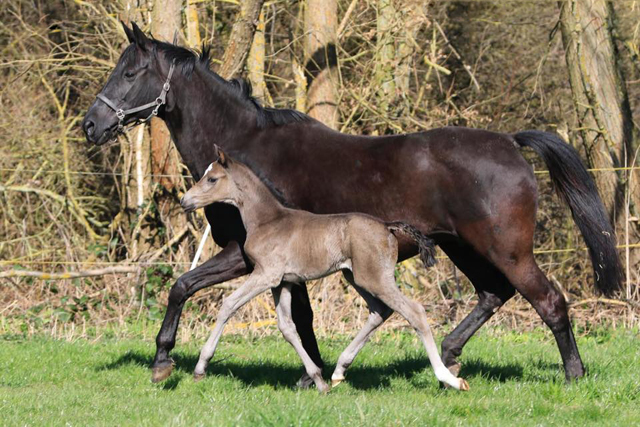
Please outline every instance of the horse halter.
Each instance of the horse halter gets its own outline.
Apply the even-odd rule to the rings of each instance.
[[[171,64],[166,80],[158,97],[153,101],[140,106],[124,110],[124,109],[118,107],[102,93],[98,94],[96,98],[103,102],[114,111],[119,120],[118,124],[117,133],[124,133],[125,131],[124,121],[126,116],[135,113],[154,107],[149,116],[144,119],[138,119],[133,122],[129,128],[148,121],[153,117],[158,115],[159,108],[166,103],[166,98],[167,94],[170,89],[170,83],[175,66],[175,60]]]

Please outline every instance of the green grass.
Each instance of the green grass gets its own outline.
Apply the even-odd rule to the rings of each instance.
[[[140,340],[59,341],[43,338],[32,339],[6,338],[0,341],[0,425],[220,425],[517,425],[640,425],[640,342],[637,331],[618,330],[602,332],[579,338],[579,345],[590,375],[577,384],[565,385],[557,349],[549,334],[544,332],[480,334],[464,349],[462,374],[470,383],[472,391],[465,393],[440,389],[427,362],[426,356],[412,334],[402,333],[380,337],[366,347],[347,374],[347,381],[323,397],[314,390],[299,391],[292,388],[302,371],[295,352],[278,336],[258,339],[225,336],[204,381],[195,384],[191,379],[200,343],[180,345],[174,353],[177,365],[172,377],[163,384],[151,385],[148,367],[154,348],[153,343]],[[334,363],[349,338],[321,340],[321,348],[326,358]]]

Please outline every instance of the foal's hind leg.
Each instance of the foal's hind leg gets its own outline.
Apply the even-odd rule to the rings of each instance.
[[[427,352],[431,365],[438,380],[459,390],[468,390],[469,386],[464,380],[455,376],[446,368],[441,359],[427,319],[426,312],[422,305],[406,297],[397,287],[393,273],[396,258],[395,254],[387,260],[383,258],[388,254],[376,253],[359,257],[354,255],[353,264],[353,272],[356,283],[406,319],[417,332],[423,343]],[[383,259],[382,264],[379,259]]]
[[[308,375],[312,378],[318,390],[323,393],[329,392],[330,388],[322,378],[322,369],[316,365],[304,348],[300,339],[296,332],[295,325],[292,320],[291,305],[292,300],[291,291],[292,284],[284,282],[280,287],[274,290],[274,297],[276,301],[276,309],[278,317],[278,326],[284,337],[294,348],[302,360]]]
[[[352,363],[357,355],[364,346],[376,329],[384,323],[393,312],[388,306],[355,283],[351,271],[346,270],[342,272],[346,278],[367,303],[370,313],[366,323],[346,349],[342,353],[339,358],[336,367],[332,376],[332,386],[336,386],[344,380],[344,372]]]

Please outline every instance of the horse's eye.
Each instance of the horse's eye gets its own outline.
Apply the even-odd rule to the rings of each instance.
[[[131,78],[135,76],[135,73],[131,71],[126,71],[124,74],[125,77],[127,78]]]
[[[216,182],[218,180],[215,178],[210,177],[207,181],[212,184]]]

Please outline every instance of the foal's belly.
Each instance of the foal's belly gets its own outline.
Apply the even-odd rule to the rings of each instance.
[[[292,283],[302,283],[311,280],[319,279],[345,269],[351,270],[352,266],[351,259],[345,260],[330,266],[326,266],[326,268],[317,268],[300,271],[302,270],[287,272],[283,275],[283,280]]]

